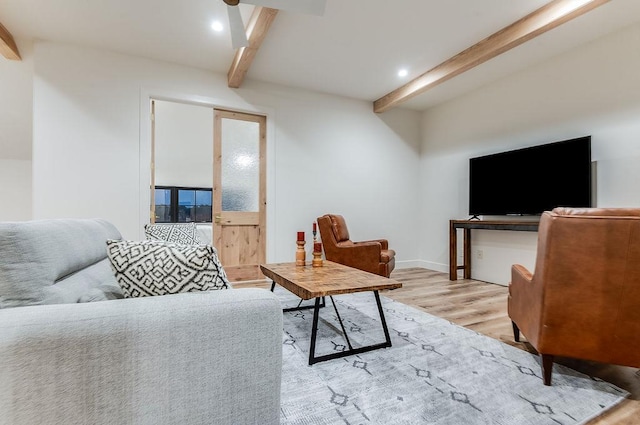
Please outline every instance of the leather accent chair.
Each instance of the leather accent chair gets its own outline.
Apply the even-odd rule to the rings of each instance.
[[[540,221],[535,269],[533,275],[521,265],[513,265],[508,301],[508,314],[512,321],[515,341],[519,341],[520,330],[542,357],[542,372],[545,385],[550,385],[554,356],[561,356],[640,368],[640,209],[615,208],[611,209],[587,208],[583,209],[557,208],[550,212],[543,213]]]
[[[384,239],[356,242],[351,241],[345,220],[341,215],[327,214],[317,219],[326,259],[338,263],[383,276],[388,278],[395,266],[395,251],[388,249],[388,241]]]

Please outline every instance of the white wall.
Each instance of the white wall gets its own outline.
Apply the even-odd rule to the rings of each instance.
[[[0,220],[29,220],[32,216],[31,185],[31,166],[33,75],[33,51],[31,44],[17,40],[17,44],[22,57],[22,61],[13,61],[0,58]]]
[[[418,195],[420,114],[412,111],[395,110],[383,115],[374,114],[370,103],[249,81],[239,90],[228,89],[225,76],[170,64],[106,52],[51,43],[39,43],[35,45],[33,186],[34,184],[34,217],[104,217],[114,222],[126,238],[139,238],[149,202],[149,125],[147,119],[148,97],[184,100],[267,114],[268,213],[268,261],[293,261],[295,249],[295,231],[309,230],[315,218],[327,212],[341,213],[346,216],[353,239],[387,237],[405,265],[418,258],[419,241],[416,232],[420,224]]]
[[[640,208],[640,157],[631,157],[629,158],[618,158],[601,160],[597,162],[597,190],[599,194],[597,202],[600,207],[609,207],[622,206]]]
[[[32,213],[32,191],[31,160],[0,159],[0,221],[22,221],[31,219]]]
[[[427,111],[423,115],[423,140],[421,154],[421,215],[427,218],[422,227],[422,239],[429,242],[421,245],[420,256],[430,268],[446,271],[448,264],[448,219],[468,218],[468,161],[469,157],[592,134],[592,159],[603,164],[603,180],[597,181],[599,206],[637,206],[640,181],[627,181],[625,176],[637,175],[630,172],[612,172],[628,158],[640,156],[640,58],[640,24],[636,24],[536,66]],[[520,263],[530,268],[534,265],[537,234],[521,232],[474,231],[472,278],[503,284],[509,283],[511,264]],[[476,258],[478,248],[483,251],[483,260]],[[562,170],[557,170],[558,178],[562,178]]]

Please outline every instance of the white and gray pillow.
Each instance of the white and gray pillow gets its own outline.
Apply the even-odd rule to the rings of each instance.
[[[198,235],[197,225],[193,222],[188,223],[160,224],[146,224],[144,228],[147,240],[158,240],[188,245],[198,245],[202,243]]]
[[[225,289],[229,288],[230,284],[219,260],[215,248],[208,245],[185,245],[155,240],[137,241],[107,240],[107,252],[118,283],[121,287],[126,298],[173,294],[185,292]]]

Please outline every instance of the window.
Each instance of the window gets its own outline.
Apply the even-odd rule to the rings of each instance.
[[[167,223],[171,222],[171,189],[157,188],[155,190],[155,222],[160,223]]]
[[[211,222],[212,216],[212,188],[196,188],[169,186],[156,186],[155,191],[155,223]]]

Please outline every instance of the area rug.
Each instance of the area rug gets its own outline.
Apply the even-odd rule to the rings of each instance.
[[[584,423],[623,400],[628,393],[602,380],[584,375],[560,365],[554,365],[552,387],[542,385],[539,357],[387,298],[381,297],[393,347],[332,360],[308,366],[308,356],[312,310],[284,313],[283,367],[281,417],[281,424],[311,425],[326,424],[453,424],[566,425]],[[385,341],[372,292],[333,297],[354,347]],[[327,306],[321,310],[316,351],[316,356],[346,349],[332,303],[327,297]],[[276,292],[285,305],[296,300],[281,287]]]

